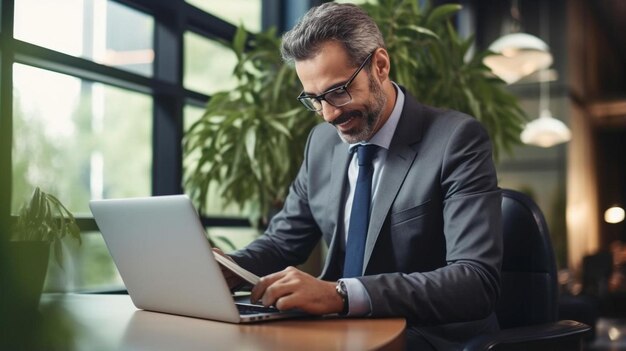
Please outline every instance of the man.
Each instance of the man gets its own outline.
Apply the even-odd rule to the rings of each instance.
[[[326,122],[314,128],[307,142],[304,161],[281,212],[273,218],[265,234],[243,249],[229,255],[241,266],[263,277],[253,289],[251,299],[285,310],[295,308],[316,314],[344,313],[350,316],[399,316],[408,319],[407,348],[412,349],[457,349],[473,335],[498,329],[493,310],[499,294],[501,251],[500,193],[492,160],[491,144],[485,131],[476,120],[459,112],[439,110],[424,106],[389,79],[390,61],[381,33],[370,17],[355,5],[327,3],[310,10],[296,26],[283,37],[282,53],[285,60],[293,62],[304,91],[298,97],[307,108],[320,114]],[[303,263],[321,237],[330,246],[325,266],[319,279],[291,267]],[[231,288],[241,283],[230,272],[224,271]]]

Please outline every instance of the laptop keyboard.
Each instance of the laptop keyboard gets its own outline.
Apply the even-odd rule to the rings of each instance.
[[[273,307],[267,307],[255,305],[236,304],[237,307],[239,311],[240,315],[246,315],[264,313],[276,313],[280,311],[277,308]]]

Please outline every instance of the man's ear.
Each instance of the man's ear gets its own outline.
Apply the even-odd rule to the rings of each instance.
[[[374,75],[378,78],[381,83],[388,79],[390,70],[390,61],[389,56],[387,52],[384,48],[378,48],[374,53],[372,59],[372,67]]]

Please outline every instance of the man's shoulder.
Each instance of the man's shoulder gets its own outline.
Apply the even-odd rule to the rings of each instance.
[[[443,141],[441,138],[452,135],[459,127],[464,128],[468,127],[471,129],[482,129],[481,123],[475,118],[465,113],[453,109],[436,107],[420,103],[408,93],[404,107],[402,120],[398,128],[401,128],[400,133],[410,133],[406,131],[403,132],[402,129],[414,130],[419,133],[424,137],[432,136]]]
[[[311,132],[311,143],[321,143],[325,145],[334,144],[342,142],[342,141],[338,135],[337,131],[335,127],[328,123],[320,123],[313,128]]]
[[[455,123],[461,123],[468,120],[476,121],[475,118],[465,113],[455,110],[447,108],[437,107],[421,103],[417,101],[412,97],[407,99],[407,104],[405,104],[405,108],[409,107],[409,109],[414,114],[431,122],[434,122],[442,124]]]

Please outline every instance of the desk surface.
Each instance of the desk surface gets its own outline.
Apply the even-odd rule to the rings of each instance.
[[[394,350],[403,349],[405,321],[401,319],[335,319],[283,320],[244,325],[232,324],[145,311],[136,309],[127,295],[52,294],[43,297],[42,306],[54,305],[54,311],[61,311],[62,319],[67,322],[72,331],[77,350],[244,350],[249,351],[274,350]]]

